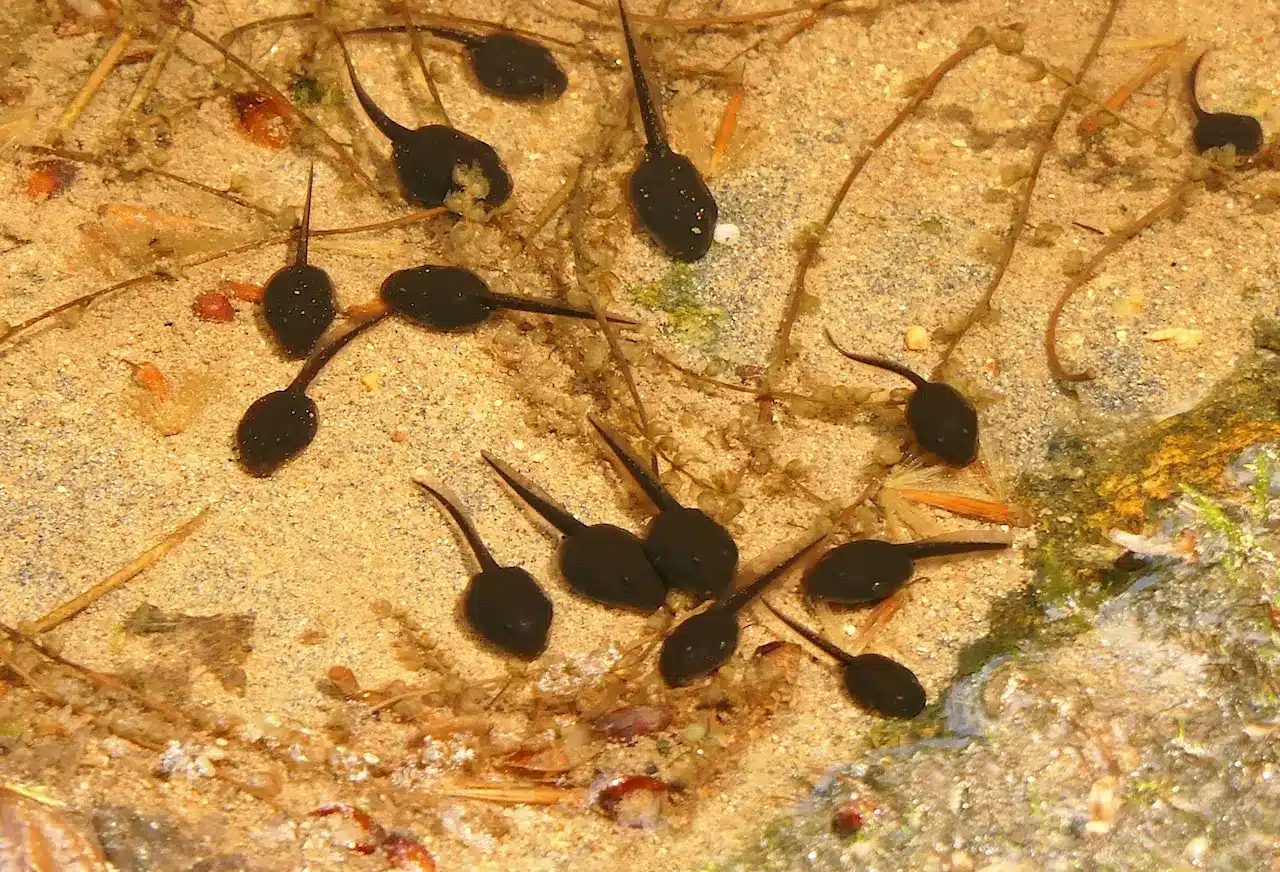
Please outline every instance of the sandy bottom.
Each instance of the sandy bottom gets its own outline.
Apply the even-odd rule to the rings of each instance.
[[[626,830],[595,808],[495,804],[441,797],[439,785],[466,779],[525,785],[531,780],[496,765],[515,748],[558,744],[584,711],[536,701],[576,686],[596,688],[620,652],[653,635],[644,618],[575,599],[555,573],[555,538],[510,497],[479,457],[483,449],[507,460],[584,520],[643,530],[648,514],[584,423],[593,413],[639,439],[634,405],[594,324],[504,315],[470,333],[442,335],[391,320],[358,339],[313,384],[322,424],[311,448],[271,478],[251,479],[236,462],[232,434],[244,408],[297,372],[272,344],[253,303],[237,300],[229,324],[199,320],[191,304],[228,281],[261,284],[290,254],[282,243],[184,269],[190,259],[289,229],[315,159],[314,228],[348,227],[407,214],[396,196],[374,194],[303,124],[284,148],[263,147],[239,131],[231,95],[258,87],[186,35],[138,113],[129,104],[164,26],[140,34],[60,146],[234,190],[258,212],[160,177],[90,164],[52,199],[28,192],[42,145],[119,31],[45,19],[44,6],[1,12],[8,56],[0,119],[16,147],[1,164],[0,316],[12,323],[130,276],[166,269],[173,277],[108,295],[70,324],[40,326],[0,346],[0,620],[30,622],[121,566],[206,506],[215,506],[203,528],[150,570],[45,636],[67,657],[101,671],[184,671],[183,707],[240,719],[231,750],[271,729],[303,729],[380,763],[360,777],[348,758],[286,770],[284,790],[265,804],[196,768],[158,782],[149,750],[71,729],[87,753],[79,769],[45,780],[55,796],[82,810],[120,804],[173,821],[273,868],[371,867],[305,813],[324,801],[373,807],[426,842],[441,868],[695,869],[744,845],[834,762],[856,753],[878,721],[847,703],[830,663],[809,650],[786,667],[786,694],[722,706],[698,690],[666,696],[647,663],[620,698],[673,707],[675,723],[628,746],[593,738],[560,787],[672,768],[683,754],[714,756],[656,830]],[[681,472],[664,472],[680,499],[726,513],[744,561],[781,551],[877,476],[902,476],[906,431],[889,401],[902,380],[843,360],[821,336],[931,372],[943,343],[908,352],[907,328],[945,329],[977,302],[991,275],[990,241],[1007,230],[1044,114],[1063,93],[1051,77],[1029,82],[1032,63],[987,47],[959,67],[871,160],[828,230],[778,388],[822,398],[836,385],[872,393],[853,410],[784,400],[764,425],[752,395],[692,383],[652,353],[751,387],[766,367],[805,236],[822,217],[853,159],[906,102],[904,86],[940,63],[974,26],[1025,24],[1025,55],[1070,71],[1081,61],[1106,8],[1102,2],[918,2],[828,14],[779,48],[800,14],[749,27],[663,30],[654,41],[673,143],[705,167],[734,84],[704,75],[761,40],[728,68],[746,84],[736,131],[710,182],[722,216],[739,234],[692,268],[676,269],[633,229],[619,184],[638,155],[640,130],[601,138],[630,82],[616,59],[623,46],[613,17],[564,0],[522,4],[494,0],[431,6],[580,43],[588,52],[562,52],[571,87],[560,101],[531,107],[483,96],[446,42],[427,51],[452,123],[496,146],[516,182],[511,207],[482,226],[440,217],[388,231],[313,239],[309,258],[332,275],[341,307],[372,298],[388,272],[429,261],[468,264],[505,292],[554,297],[583,280],[644,327],[621,331],[639,393]],[[1041,335],[1070,263],[1168,196],[1193,167],[1182,75],[1188,58],[1210,46],[1198,92],[1205,107],[1252,113],[1276,130],[1280,19],[1264,3],[1124,3],[1085,87],[1102,100],[1181,36],[1189,54],[1136,90],[1121,125],[1086,143],[1070,111],[1039,176],[1029,222],[1062,230],[1051,245],[1020,244],[994,302],[999,314],[963,339],[950,372],[981,405],[985,472],[914,474],[914,487],[993,496],[1047,465],[1061,433],[1105,433],[1186,408],[1205,395],[1249,347],[1251,316],[1277,308],[1275,174],[1243,173],[1224,190],[1193,189],[1181,212],[1123,247],[1065,310],[1058,340],[1068,367],[1089,366],[1098,377],[1064,396],[1047,370]],[[458,596],[475,565],[444,517],[410,480],[420,470],[457,493],[498,562],[522,565],[543,581],[557,613],[547,656],[490,710],[511,734],[468,761],[463,740],[403,746],[422,724],[477,707],[472,699],[377,722],[366,703],[326,697],[322,681],[335,664],[351,668],[363,689],[429,682],[394,653],[400,626],[374,608],[383,599],[410,614],[464,687],[501,687],[509,664],[476,644],[457,617]],[[1015,549],[1003,555],[931,563],[873,647],[910,665],[934,699],[952,679],[958,652],[985,633],[989,603],[1027,583],[1021,556],[1034,534],[1015,528]],[[359,112],[335,47],[316,26],[283,23],[240,38],[234,50],[283,90],[306,74],[326,93],[305,111],[388,193],[387,143]],[[146,603],[176,614],[254,616],[243,696],[227,689],[182,643],[128,633],[124,620]],[[352,41],[360,79],[388,113],[408,126],[435,120],[409,43],[402,35]],[[877,497],[861,515],[862,530],[897,538],[998,526]],[[574,268],[568,210],[561,210],[521,256],[518,237],[582,161],[600,152],[586,189],[581,276]],[[288,0],[232,0],[195,5],[194,26],[215,37],[255,19],[300,11]],[[673,19],[774,9],[774,0],[672,2]],[[158,411],[134,373],[146,361],[166,376],[174,397]],[[763,612],[750,614],[741,652],[787,634]],[[389,21],[384,11],[343,4],[336,24]],[[856,630],[864,614],[807,614],[810,625]],[[792,576],[771,597],[793,615],[806,615]],[[13,699],[31,700],[13,675],[0,673]],[[208,734],[181,734],[187,750],[211,744]]]

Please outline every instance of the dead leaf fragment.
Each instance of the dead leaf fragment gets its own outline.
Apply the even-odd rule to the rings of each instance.
[[[1172,341],[1178,349],[1185,350],[1197,347],[1203,342],[1203,330],[1191,328],[1162,328],[1146,334],[1145,338],[1151,341],[1161,342]]]

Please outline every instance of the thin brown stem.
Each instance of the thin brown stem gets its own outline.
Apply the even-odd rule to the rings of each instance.
[[[806,275],[816,260],[820,245],[855,181],[874,154],[913,113],[930,97],[945,76],[987,44],[985,36],[981,38],[967,38],[959,49],[945,59],[924,79],[919,88],[909,101],[879,134],[866,145],[853,164],[829,206],[819,226],[807,241],[801,253],[782,318],[771,354],[767,381],[771,383],[785,366],[793,327],[799,315],[804,296]],[[766,392],[761,392],[761,420],[767,420],[771,412],[771,402]]]
[[[978,302],[966,316],[964,321],[949,339],[934,370],[935,376],[942,371],[958,345],[973,325],[987,316],[991,302],[1011,262],[1016,246],[1026,225],[1039,174],[1046,156],[1075,96],[1074,88],[1068,88],[1063,94],[1058,107],[1035,152],[1023,190],[1004,242],[996,269]],[[1093,41],[1077,69],[1073,86],[1082,81],[1096,58],[1118,12],[1122,0],[1110,0],[1107,11],[1097,29]]]

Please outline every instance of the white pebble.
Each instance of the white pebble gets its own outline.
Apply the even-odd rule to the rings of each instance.
[[[714,240],[718,243],[730,246],[735,245],[739,239],[740,235],[740,230],[736,224],[728,223],[720,223],[716,225],[714,232]]]

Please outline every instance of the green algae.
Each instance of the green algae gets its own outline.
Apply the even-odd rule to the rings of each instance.
[[[719,307],[703,303],[698,295],[695,269],[689,264],[676,264],[659,280],[631,287],[629,291],[632,298],[648,308],[666,313],[668,317],[666,332],[696,344],[712,343],[718,336],[726,313]]]

